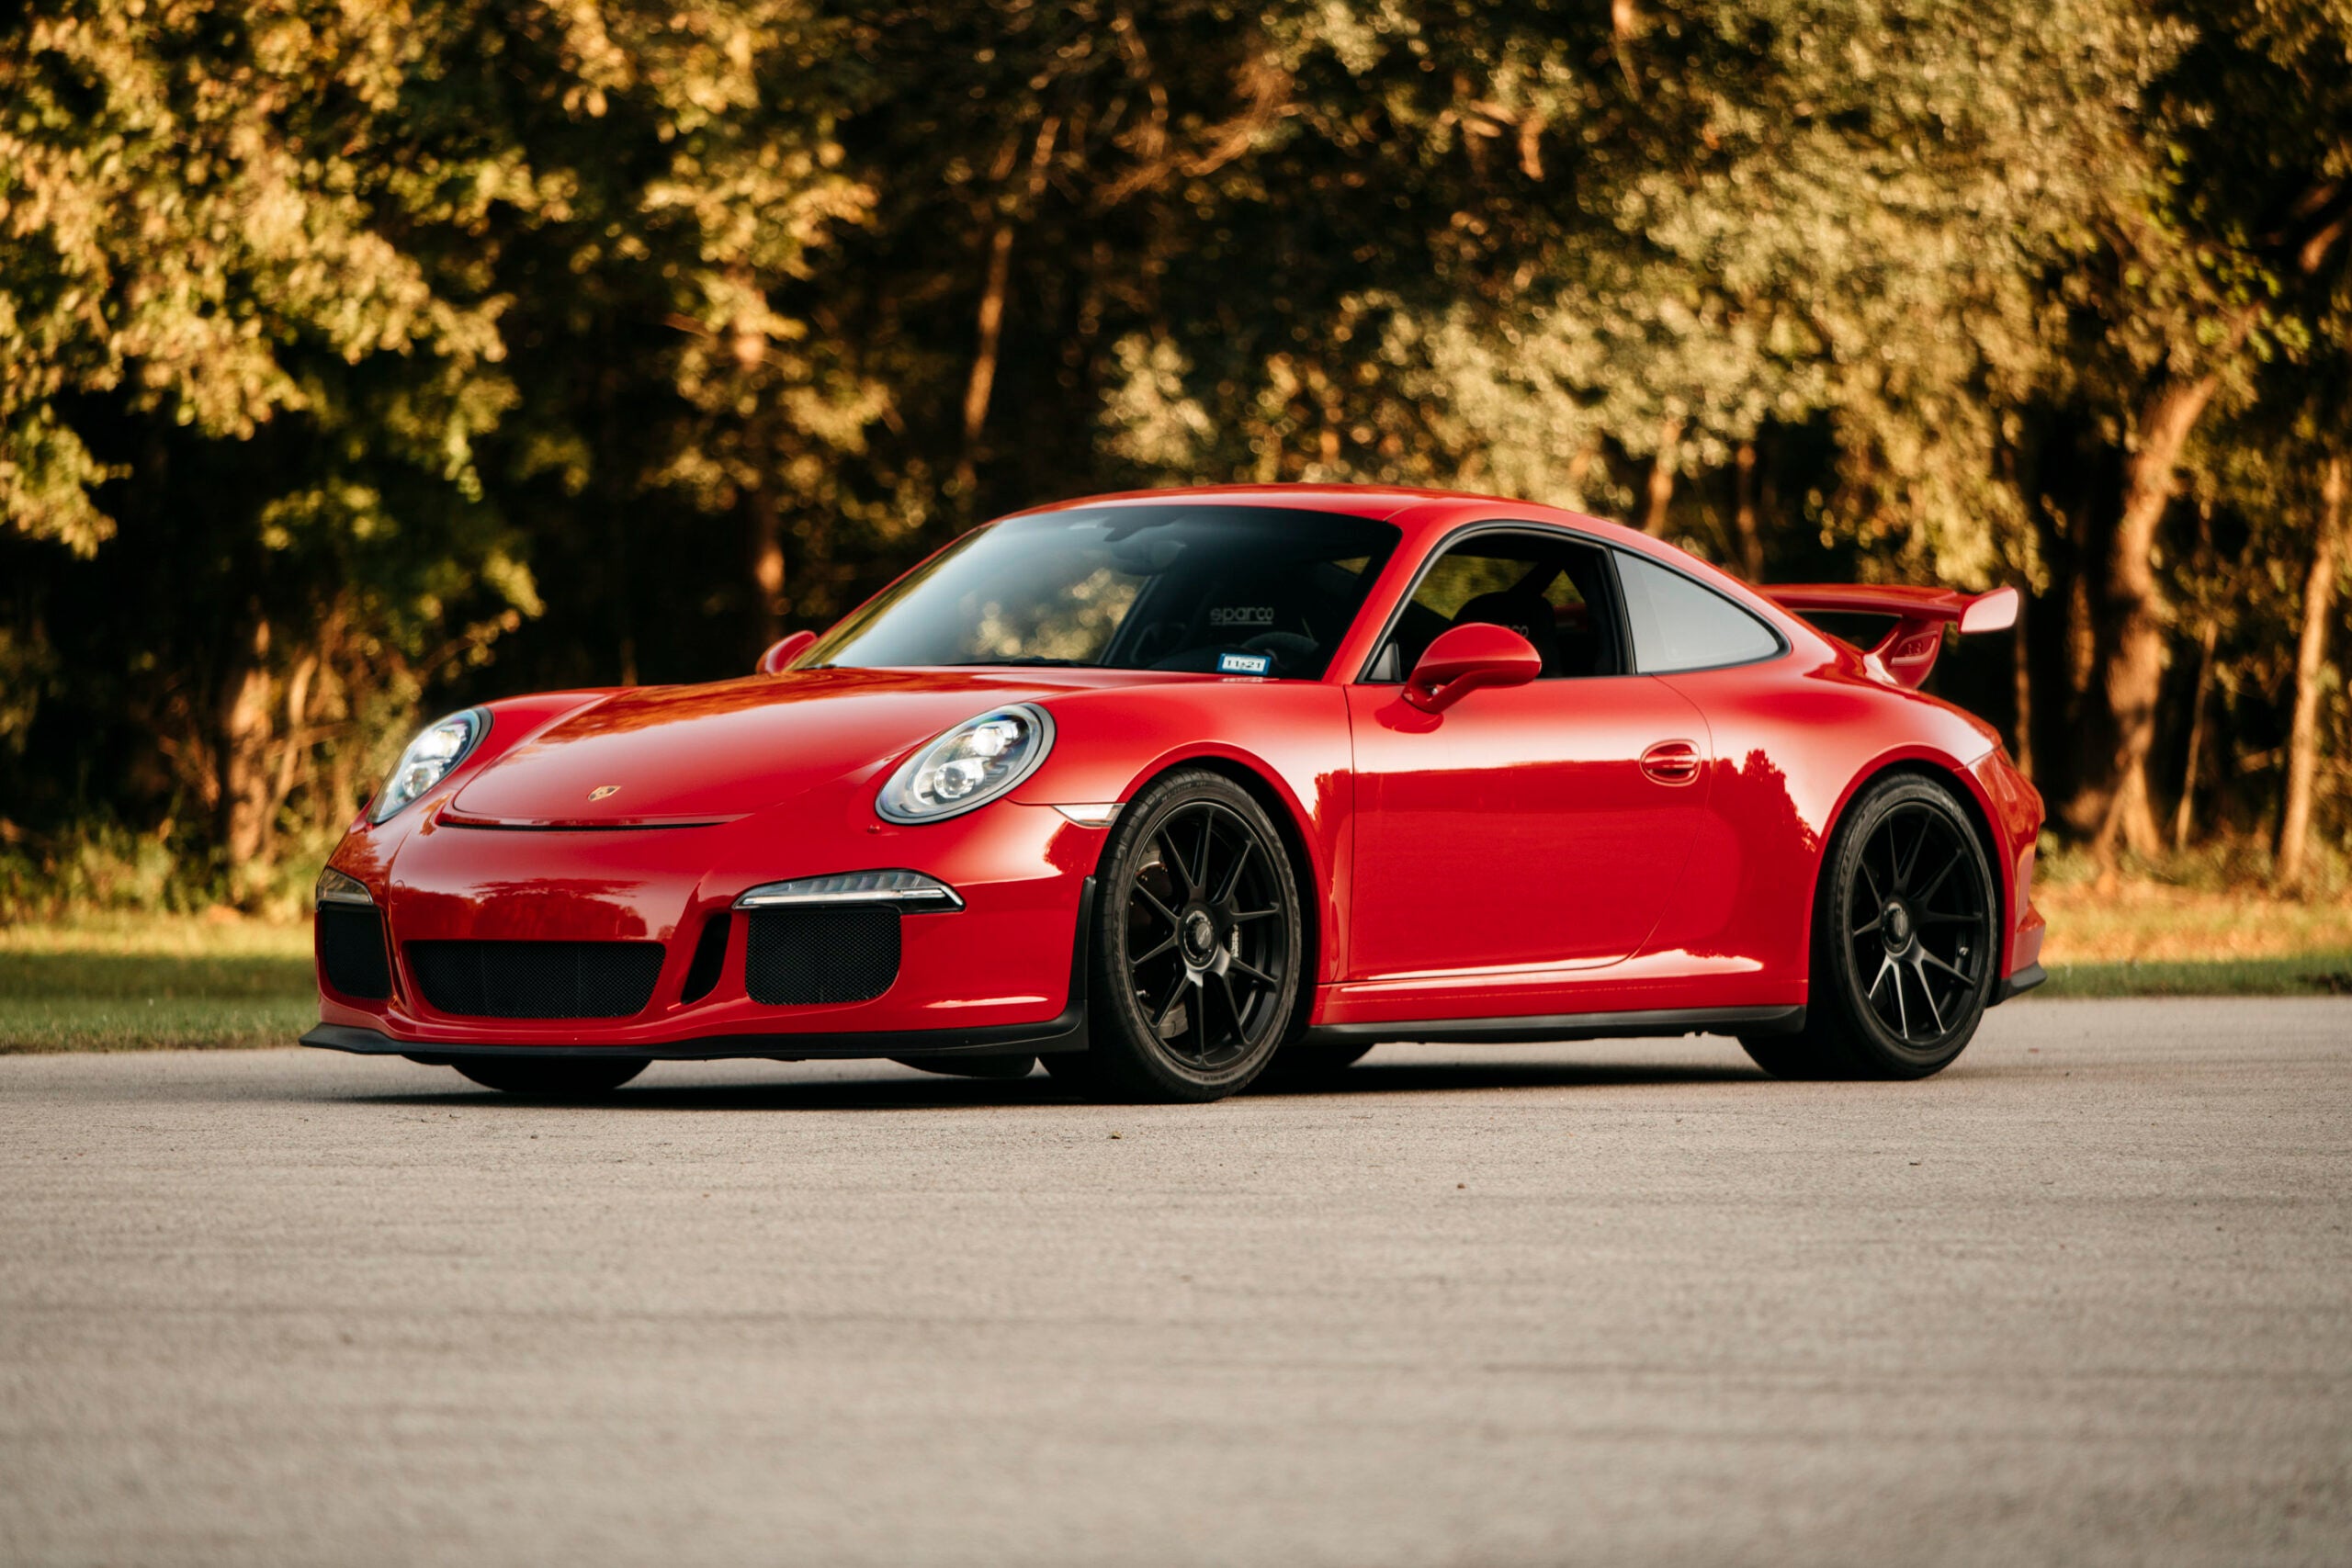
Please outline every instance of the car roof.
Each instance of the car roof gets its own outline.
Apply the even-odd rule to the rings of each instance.
[[[1396,486],[1291,483],[1287,484],[1179,487],[1109,493],[1061,501],[1010,514],[1024,516],[1109,506],[1161,505],[1191,503],[1330,512],[1396,523],[1405,534],[1408,548],[1424,547],[1431,535],[1445,533],[1463,524],[1486,521],[1542,523],[1576,528],[1613,543],[1656,554],[1661,543],[1619,523],[1525,500],[1468,492]]]

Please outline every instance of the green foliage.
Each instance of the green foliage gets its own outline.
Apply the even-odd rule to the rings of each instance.
[[[1390,480],[1491,490],[1650,519],[1682,544],[1775,574],[2027,581],[2035,761],[2053,795],[2088,775],[2115,643],[2104,558],[2157,392],[2210,377],[2213,407],[2160,478],[2184,481],[2153,545],[2167,648],[2154,775],[2177,784],[2203,626],[2217,627],[2197,821],[2251,838],[2274,816],[2317,456],[2344,449],[2352,308],[2335,231],[2352,211],[2352,11],[2340,0],[1532,0],[1405,5],[1401,0],[977,0],[855,7],[830,0],[414,0],[361,7],[309,0],[40,0],[0,23],[0,807],[18,882],[154,901],[140,876],[73,868],[168,856],[175,898],[282,902],[417,718],[503,690],[732,673],[784,623],[823,624],[954,530],[997,511],[1091,490],[1183,480]],[[1947,690],[2017,728],[2016,685],[1999,650],[1948,660]],[[2340,681],[2324,707],[2331,756],[2352,741]],[[2340,761],[2322,823],[2346,832]]]

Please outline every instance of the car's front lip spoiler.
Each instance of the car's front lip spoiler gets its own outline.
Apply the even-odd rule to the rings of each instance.
[[[1087,1043],[1083,999],[1059,1016],[1040,1023],[965,1031],[953,1030],[818,1033],[729,1034],[661,1043],[608,1045],[484,1043],[400,1041],[374,1029],[322,1023],[300,1037],[302,1044],[358,1054],[403,1055],[431,1065],[445,1066],[460,1056],[647,1058],[656,1060],[772,1059],[775,1060],[1028,1055],[1083,1051]]]

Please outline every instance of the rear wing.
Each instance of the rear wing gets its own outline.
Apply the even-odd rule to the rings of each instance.
[[[1943,627],[1952,624],[1963,635],[2007,630],[2016,625],[2019,605],[2018,590],[2008,585],[1976,595],[1941,588],[1876,585],[1817,584],[1760,586],[1757,591],[1796,615],[1832,614],[1894,616],[1895,625],[1865,656],[1895,684],[1917,689],[1929,674],[1941,649]]]

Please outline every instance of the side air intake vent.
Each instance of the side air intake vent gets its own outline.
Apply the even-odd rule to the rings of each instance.
[[[544,1019],[626,1017],[642,1011],[649,1003],[662,964],[663,947],[656,942],[507,942],[430,941],[405,943],[407,960],[426,1001],[435,1010],[454,1016]]]
[[[722,909],[708,917],[698,940],[680,997],[681,1003],[692,1003],[709,994],[718,983],[724,966],[731,924],[731,914]]]
[[[747,913],[746,989],[752,999],[767,1006],[796,1006],[869,1000],[881,995],[894,983],[901,961],[899,914],[892,908],[869,907],[755,909]]]
[[[381,912],[375,908],[329,904],[321,906],[316,912],[317,950],[321,970],[328,989],[356,999],[381,1000],[390,998],[391,987]]]

